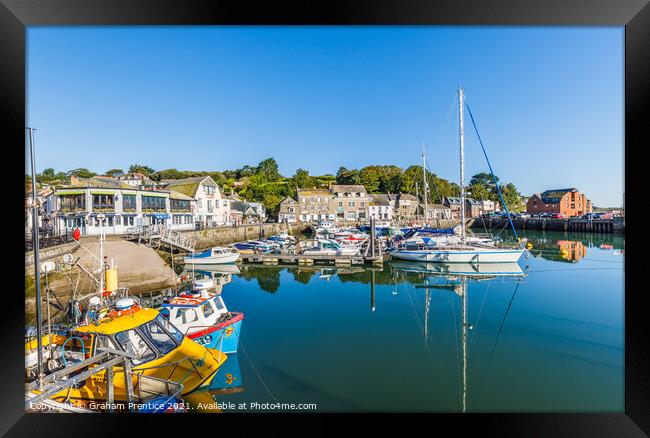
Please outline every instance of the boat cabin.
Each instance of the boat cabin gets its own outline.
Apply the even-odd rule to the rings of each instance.
[[[193,333],[214,326],[229,313],[220,295],[209,293],[204,289],[197,293],[184,293],[163,304],[163,313],[168,317],[169,321],[185,334]]]

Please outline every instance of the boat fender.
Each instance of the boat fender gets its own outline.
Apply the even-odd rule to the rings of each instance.
[[[112,319],[113,318],[131,314],[135,313],[141,309],[140,305],[135,304],[134,305],[126,309],[121,310],[113,309],[108,313],[108,317]]]

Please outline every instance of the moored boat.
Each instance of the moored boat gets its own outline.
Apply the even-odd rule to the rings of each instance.
[[[208,292],[207,287],[199,291],[185,292],[163,304],[163,313],[181,332],[194,341],[208,348],[215,348],[224,353],[233,353],[237,351],[242,322],[244,318],[244,314],[240,312],[229,312],[219,294]]]
[[[55,345],[59,355],[49,358],[54,361],[48,373],[55,372],[75,363],[81,363],[108,350],[126,355],[132,372],[126,378],[124,366],[112,366],[112,385],[114,401],[125,402],[130,399],[127,394],[128,387],[134,387],[142,376],[148,378],[148,390],[164,394],[166,382],[182,383],[182,395],[189,394],[202,385],[209,384],[218,369],[225,361],[227,357],[225,353],[199,345],[187,337],[155,309],[140,307],[131,297],[118,300],[105,317],[84,325],[79,325],[50,337],[44,335],[42,342]],[[86,404],[90,402],[102,402],[106,400],[107,388],[106,368],[81,382],[53,394],[50,399],[59,402],[69,401],[75,404]],[[36,339],[25,344],[26,354],[36,347]],[[87,369],[100,365],[92,362]],[[33,389],[32,394],[39,395],[40,391]]]
[[[238,252],[231,248],[219,247],[212,247],[200,253],[193,253],[189,256],[184,257],[184,262],[187,264],[211,265],[216,264],[229,264],[234,263],[239,259],[240,255]]]

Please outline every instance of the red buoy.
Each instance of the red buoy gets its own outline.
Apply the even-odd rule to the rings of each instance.
[[[77,228],[75,228],[72,234],[73,239],[77,241],[79,240],[80,236],[80,230]]]

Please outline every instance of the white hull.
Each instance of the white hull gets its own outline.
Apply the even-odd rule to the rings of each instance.
[[[438,250],[396,250],[390,252],[391,257],[402,260],[439,263],[516,263],[524,252],[520,249],[511,249],[513,250],[494,248],[496,249],[480,249],[446,250],[442,249]]]
[[[195,258],[191,257],[184,257],[184,261],[186,264],[205,265],[213,265],[235,263],[239,259],[240,255],[239,253],[230,253],[226,254],[221,254],[208,257]]]

